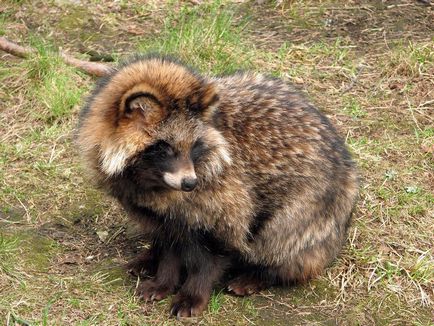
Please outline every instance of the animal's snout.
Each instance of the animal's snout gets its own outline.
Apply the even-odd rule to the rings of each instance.
[[[184,178],[181,183],[181,190],[184,191],[189,192],[195,189],[195,188],[197,184],[197,178],[187,177],[189,178]]]
[[[194,166],[190,160],[178,160],[173,166],[173,172],[167,172],[163,173],[163,178],[165,183],[172,188],[178,190],[189,192],[195,189],[198,183],[198,179],[195,172]]]

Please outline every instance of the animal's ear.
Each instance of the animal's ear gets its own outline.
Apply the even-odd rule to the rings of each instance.
[[[201,100],[201,104],[205,111],[206,109],[216,104],[219,100],[219,98],[216,87],[214,83],[207,83],[204,88],[202,92]]]
[[[207,83],[201,86],[200,91],[198,91],[187,100],[188,101],[187,106],[193,113],[202,115],[203,116],[208,115],[210,111],[213,111],[215,107],[219,100],[219,97],[217,92],[216,87],[213,83]]]
[[[140,114],[145,116],[151,114],[158,108],[162,106],[159,100],[153,95],[149,93],[142,92],[139,92],[128,95],[124,102],[123,109],[123,115],[126,117],[131,117],[136,114]]]

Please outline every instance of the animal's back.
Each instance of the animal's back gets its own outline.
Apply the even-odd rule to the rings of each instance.
[[[304,279],[312,276],[322,270],[337,254],[341,247],[358,191],[358,183],[356,169],[344,144],[327,118],[289,85],[280,80],[252,74],[241,74],[218,79],[221,112],[215,117],[215,122],[231,145],[233,160],[240,172],[240,177],[246,185],[255,204],[254,215],[250,224],[250,260],[256,263],[271,265],[281,265],[283,269],[288,269],[288,278]],[[312,268],[303,272],[303,266],[309,265],[311,261]],[[292,271],[295,265],[298,270]]]

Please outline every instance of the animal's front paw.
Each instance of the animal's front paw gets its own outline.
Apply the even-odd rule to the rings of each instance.
[[[253,275],[243,274],[229,281],[227,288],[227,290],[235,295],[240,296],[245,296],[260,292],[262,290],[267,288],[268,284]]]
[[[173,293],[174,288],[164,284],[160,284],[151,278],[150,280],[146,280],[141,282],[136,290],[136,294],[141,298],[146,301],[159,301],[165,298],[169,295]]]
[[[139,255],[135,258],[127,263],[125,267],[129,274],[135,276],[139,276],[143,277],[148,276],[155,274],[158,265],[156,260],[150,251],[144,251]]]
[[[175,316],[179,319],[185,317],[195,317],[200,315],[206,307],[208,302],[207,298],[203,296],[187,294],[179,293],[174,298],[172,302],[171,314]]]

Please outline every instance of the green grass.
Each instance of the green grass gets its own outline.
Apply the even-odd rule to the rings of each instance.
[[[246,312],[249,316],[253,317],[253,318],[258,316],[258,312],[256,308],[254,303],[253,303],[251,298],[243,298],[241,302],[242,307]]]
[[[318,11],[314,12],[305,10],[306,3],[303,1],[293,1],[289,6],[288,10],[284,18],[290,19],[291,24],[287,24],[287,28],[289,32],[293,32],[295,28],[308,29],[320,28],[321,26],[320,20],[318,18],[323,14],[323,9],[321,4],[318,5]],[[279,1],[280,5],[284,6],[286,1]]]
[[[37,49],[38,53],[26,62],[28,79],[33,83],[31,90],[36,101],[40,102],[47,109],[42,112],[35,112],[40,119],[51,123],[66,117],[70,116],[72,110],[80,103],[86,89],[80,88],[80,74],[74,69],[66,65],[60,57],[52,50],[52,46],[45,44],[38,38],[33,38],[31,43]]]
[[[219,313],[220,310],[225,301],[225,297],[224,296],[223,291],[218,292],[214,291],[211,296],[209,306],[208,308],[210,313],[215,314]]]
[[[406,44],[401,41],[395,44],[390,55],[383,64],[384,68],[384,74],[391,76],[394,74],[410,77],[414,77],[418,76],[422,73],[426,73],[433,66],[434,60],[434,50],[431,44],[420,45],[412,42]]]
[[[17,237],[8,236],[0,232],[0,275],[7,276],[14,276],[14,268],[15,256],[17,252],[19,244],[19,241]]]
[[[176,55],[189,64],[202,70],[218,74],[231,72],[251,66],[251,57],[254,52],[244,43],[243,31],[247,22],[243,19],[236,20],[234,9],[224,1],[214,0],[199,6],[182,5],[179,9],[174,8],[168,12],[168,16],[165,20],[163,29],[158,36],[141,42],[138,49],[143,52],[154,51],[160,53]]]
[[[351,84],[359,69],[357,56],[354,51],[354,46],[347,40],[338,38],[333,41],[327,40],[310,42],[307,44],[299,44],[287,41],[283,41],[281,45],[276,49],[266,48],[256,52],[254,63],[259,66],[258,70],[263,70],[262,67],[266,67],[266,72],[271,73],[278,77],[288,78],[297,83],[305,84],[310,82],[314,79],[335,86],[337,83],[341,88],[343,83]]]
[[[367,112],[361,106],[357,99],[353,98],[349,98],[347,103],[343,110],[349,115],[353,118],[356,119],[363,118],[367,116]]]
[[[2,13],[0,13],[0,36],[2,36],[6,34],[6,14]]]
[[[65,66],[62,66],[52,72],[54,73],[45,78],[38,92],[38,99],[45,105],[48,110],[49,114],[43,118],[49,121],[57,120],[61,118],[69,116],[72,109],[80,103],[84,90],[77,87],[77,83],[74,80],[74,73],[69,69],[65,69]],[[58,74],[59,70],[63,71],[66,74]]]
[[[346,43],[345,41],[340,38],[336,38],[336,39],[333,43],[319,42],[312,44],[309,48],[309,53],[312,57],[327,58],[330,62],[332,66],[344,66],[351,62],[350,54],[351,50],[350,43]]]

